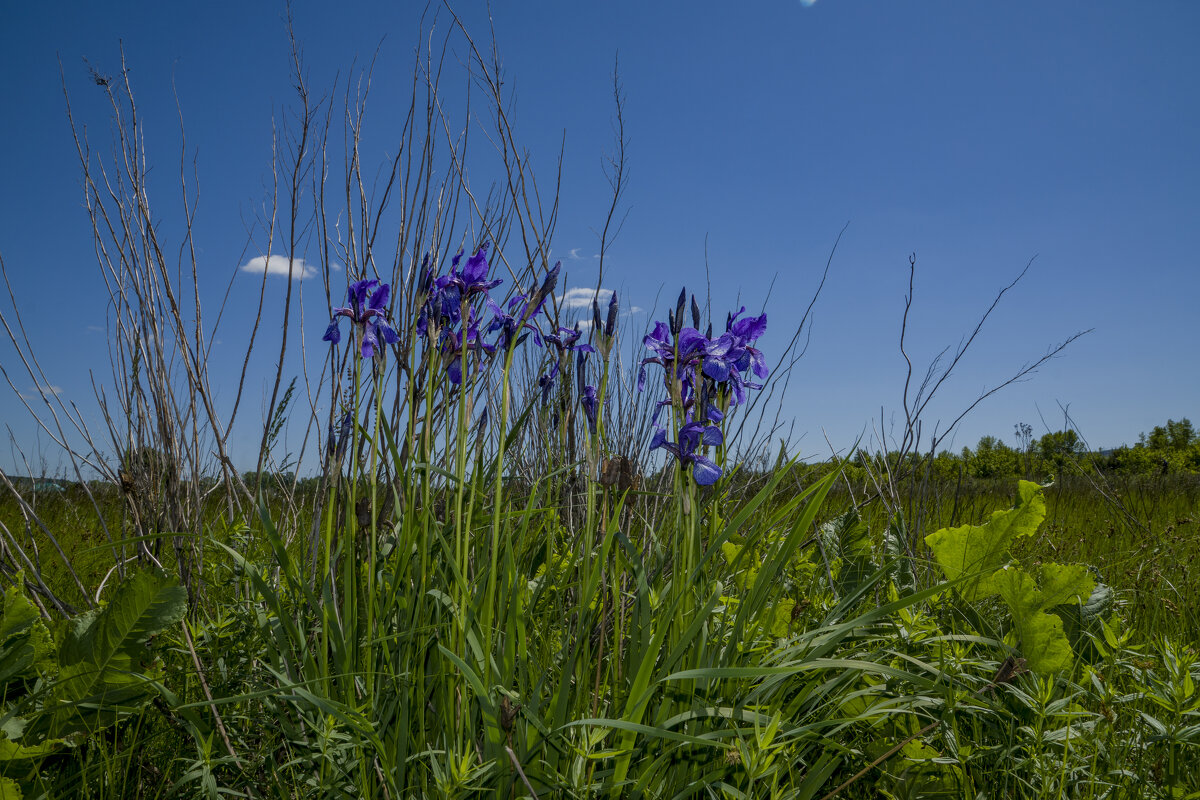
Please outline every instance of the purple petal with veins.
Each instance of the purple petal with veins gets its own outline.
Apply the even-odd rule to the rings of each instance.
[[[327,328],[322,339],[336,345],[340,342],[341,336],[339,324],[340,321],[336,315]]]
[[[709,486],[716,482],[722,475],[722,470],[713,462],[709,459],[702,456],[697,456],[693,458],[693,477],[697,484],[703,486]]]

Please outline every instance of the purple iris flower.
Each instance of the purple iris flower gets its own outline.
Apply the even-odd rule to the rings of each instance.
[[[556,378],[560,371],[560,365],[557,359],[552,365],[549,371],[538,378],[538,384],[541,390],[543,405],[549,402],[550,397]]]
[[[662,448],[673,454],[682,465],[691,466],[693,478],[698,485],[706,486],[714,483],[722,476],[722,470],[716,463],[697,452],[702,446],[717,446],[723,443],[723,434],[718,427],[703,424],[699,422],[687,422],[680,428],[676,442],[667,441],[665,428],[657,428],[650,444],[650,450]]]
[[[666,380],[683,378],[685,386],[690,380],[689,373],[692,367],[703,359],[710,343],[708,339],[695,328],[684,327],[673,337],[667,324],[657,321],[651,333],[644,337],[643,344],[656,355],[644,358],[640,365],[638,379],[638,390],[644,389],[646,377],[646,366],[652,362],[663,366],[666,372]]]
[[[717,382],[722,382],[729,379],[731,370],[735,369],[738,361],[741,357],[743,349],[731,335],[727,333],[706,345],[703,360],[703,371],[705,375]]]
[[[486,280],[489,267],[486,257],[488,245],[484,243],[473,257],[468,258],[462,272],[458,272],[458,265],[462,257],[462,252],[456,255],[452,261],[450,273],[435,280],[434,284],[440,296],[442,315],[455,324],[460,320],[462,302],[469,302],[474,295],[487,292],[504,282],[502,279]]]
[[[354,325],[361,327],[363,332],[361,346],[362,357],[368,359],[373,357],[376,348],[380,346],[380,337],[385,343],[393,344],[399,341],[399,337],[385,319],[385,309],[391,289],[388,284],[380,284],[378,280],[366,279],[352,283],[348,288],[347,307],[335,308],[332,319],[322,339],[336,345],[341,341],[340,317],[348,317]]]
[[[596,387],[589,385],[584,385],[581,397],[581,403],[587,420],[590,433],[595,435],[596,431],[598,406],[598,400]]]
[[[739,371],[744,372],[750,370],[760,379],[768,377],[769,372],[762,353],[751,345],[766,332],[767,318],[765,313],[756,317],[748,317],[744,319],[737,319],[746,310],[743,306],[737,313],[730,316],[727,322],[727,332],[734,337],[741,343],[742,353],[738,360],[736,365]]]
[[[555,333],[542,334],[542,338],[547,342],[554,345],[560,355],[567,351],[573,351],[596,352],[591,345],[585,343],[579,344],[582,333],[577,323],[573,328],[559,327]]]
[[[498,330],[502,332],[496,343],[500,349],[507,350],[517,335],[521,328],[528,328],[533,331],[535,338],[540,336],[536,327],[527,321],[528,304],[524,295],[519,294],[510,299],[507,304],[508,312],[489,297],[487,307],[492,314],[492,318],[484,332],[488,334]]]
[[[690,310],[693,327],[684,327],[688,296],[685,289],[680,295],[673,311],[668,311],[668,323],[657,321],[652,331],[643,338],[644,345],[653,353],[641,361],[638,378],[638,390],[644,390],[647,366],[652,363],[662,366],[669,397],[658,404],[652,424],[657,426],[650,449],[663,448],[675,455],[682,465],[690,467],[697,484],[708,485],[720,478],[721,468],[697,452],[701,447],[723,444],[723,437],[720,428],[729,406],[745,403],[748,389],[763,388],[750,380],[766,378],[769,373],[764,356],[753,344],[766,332],[767,315],[742,318],[745,308],[727,316],[726,331],[714,339],[711,323],[705,333],[700,333],[701,309],[692,296]],[[658,428],[657,418],[663,407],[674,407],[682,424],[675,442],[668,441],[665,430]],[[593,308],[594,316],[598,317],[598,308]]]
[[[486,308],[494,315],[485,332],[503,331],[497,342],[498,347],[507,349],[522,326],[531,330],[535,341],[540,346],[544,346],[540,332],[531,321],[542,309],[546,301],[552,293],[561,269],[561,262],[558,262],[547,274],[540,288],[535,291],[532,300],[527,301],[525,294],[517,294],[507,302],[507,312],[498,304],[489,297]]]
[[[588,344],[579,342],[582,334],[577,323],[573,328],[559,327],[555,333],[547,333],[534,340],[541,345],[548,344],[553,345],[557,352],[557,356],[548,372],[539,378],[538,383],[542,390],[543,403],[547,402],[555,380],[560,371],[560,364],[567,352],[572,351],[583,353],[595,352],[595,348]]]

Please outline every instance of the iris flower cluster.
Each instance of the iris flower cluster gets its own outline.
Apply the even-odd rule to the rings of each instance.
[[[548,371],[538,379],[544,402],[548,402],[555,382],[571,353],[577,354],[578,398],[590,431],[595,434],[600,401],[595,387],[584,383],[586,354],[598,351],[584,340],[578,323],[572,328],[559,327],[543,334],[534,323],[555,289],[562,265],[558,264],[548,271],[540,286],[529,294],[517,294],[500,304],[488,294],[504,281],[490,278],[486,243],[464,262],[461,251],[452,260],[448,274],[437,276],[428,256],[421,267],[414,298],[418,312],[415,331],[437,355],[441,369],[452,384],[462,385],[465,378],[463,367],[476,368],[484,358],[509,351],[530,335],[538,346],[555,351]],[[390,287],[375,280],[363,280],[350,284],[347,308],[337,308],[323,339],[336,345],[341,340],[340,319],[347,316],[361,330],[362,356],[371,359],[383,343],[394,344],[400,339],[385,318]],[[593,302],[594,329],[597,345],[606,359],[614,344],[618,306],[615,292],[609,299],[606,319],[601,323],[599,303]],[[331,441],[345,439],[331,435]]]
[[[376,348],[380,348],[380,339],[389,344],[399,342],[399,337],[386,320],[386,308],[391,286],[372,279],[353,282],[348,288],[347,307],[334,308],[332,319],[322,339],[336,345],[341,339],[340,322],[342,317],[350,318],[353,328],[361,330],[361,354],[364,359],[373,358]]]
[[[558,263],[547,273],[541,285],[530,296],[516,294],[502,305],[489,296],[491,290],[503,283],[502,279],[489,279],[486,243],[459,269],[463,255],[462,251],[454,257],[448,274],[436,277],[426,258],[417,292],[417,302],[420,307],[416,333],[437,349],[447,378],[455,385],[462,385],[464,352],[468,367],[478,364],[482,357],[506,351],[520,343],[529,330],[539,344],[541,335],[532,321],[540,313],[556,284],[561,267]],[[484,338],[498,333],[493,342]]]
[[[705,334],[700,332],[700,310],[693,295],[691,299],[692,328],[683,325],[688,293],[684,289],[673,312],[669,311],[667,324],[658,320],[643,341],[652,354],[641,361],[638,379],[639,391],[645,388],[648,364],[656,364],[662,367],[668,398],[660,403],[655,415],[656,431],[651,442],[651,449],[666,449],[686,468],[690,467],[697,485],[710,485],[720,478],[722,470],[702,453],[702,448],[721,445],[724,441],[720,425],[729,409],[747,401],[747,390],[762,388],[754,379],[765,379],[769,373],[763,354],[753,345],[766,331],[766,315],[742,318],[745,308],[727,316],[725,332],[714,338],[711,324]],[[677,408],[682,424],[673,442],[668,439],[666,430],[657,424],[658,414],[665,405]]]

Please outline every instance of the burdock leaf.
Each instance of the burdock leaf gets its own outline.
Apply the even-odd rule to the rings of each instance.
[[[948,580],[953,581],[965,576],[970,576],[958,589],[966,601],[973,601],[997,592],[991,580],[993,574],[1007,563],[1009,545],[1018,537],[1033,534],[1045,516],[1045,503],[1041,487],[1033,482],[1020,481],[1017,503],[1011,510],[995,512],[989,521],[980,526],[968,525],[940,530],[926,537],[925,541],[932,551]]]
[[[1047,608],[1059,605],[1074,605],[1089,598],[1096,587],[1095,581],[1084,566],[1048,563],[1041,566],[1041,589],[1044,600],[1043,607]]]
[[[1009,607],[1015,620],[1038,612],[1044,607],[1043,596],[1031,575],[1016,567],[1007,567],[996,572],[992,579],[992,585]]]
[[[25,597],[23,577],[19,572],[15,584],[4,593],[2,611],[0,615],[0,687],[4,687],[13,678],[32,679],[53,674],[57,669],[52,636],[33,604]]]
[[[1063,621],[1057,615],[1046,613],[1045,608],[1062,603],[1064,597],[1079,595],[1069,583],[1074,580],[1076,588],[1083,584],[1072,568],[1046,564],[1057,569],[1043,570],[1043,576],[1051,575],[1047,590],[1039,590],[1032,576],[1017,567],[1008,567],[1000,570],[992,577],[992,584],[1009,607],[1019,640],[1021,652],[1031,669],[1041,674],[1069,669],[1073,662],[1074,655],[1064,630]],[[1086,581],[1092,580],[1085,574]]]
[[[1038,612],[1025,617],[1015,618],[1016,625],[1021,642],[1021,650],[1030,668],[1034,671],[1042,674],[1063,671],[1071,668],[1074,655],[1064,631],[1062,620],[1056,615],[1043,612]]]
[[[139,572],[123,582],[105,608],[80,616],[68,630],[60,648],[59,659],[62,666],[59,681],[53,686],[51,703],[58,705],[51,731],[60,736],[78,730],[93,731],[113,720],[119,714],[133,709],[146,699],[148,689],[145,679],[140,673],[152,654],[146,646],[150,638],[180,621],[186,610],[186,591],[173,579],[160,572]]]
[[[788,636],[791,632],[796,601],[791,598],[782,598],[774,604],[772,609],[771,626],[771,635],[781,638]]]

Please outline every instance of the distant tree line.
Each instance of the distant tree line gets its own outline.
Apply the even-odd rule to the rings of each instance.
[[[897,452],[861,452],[840,466],[849,485],[868,487],[881,480],[893,481],[902,487],[911,483],[959,481],[967,478],[1048,481],[1062,476],[1098,470],[1107,474],[1137,476],[1200,475],[1200,436],[1189,419],[1173,420],[1140,435],[1135,445],[1103,450],[1089,450],[1075,430],[1059,430],[1034,438],[1031,425],[1019,422],[1014,426],[1015,443],[1011,445],[998,437],[989,435],[982,436],[974,448],[964,446],[958,454],[945,449],[935,455],[911,453],[903,457]],[[835,465],[834,461],[797,463],[792,469],[800,480],[808,482],[823,476]],[[771,472],[770,466],[760,463],[744,471],[747,478],[762,480]]]
[[[957,459],[970,476],[984,478],[1022,477],[1031,479],[1060,475],[1073,464],[1081,464],[1111,473],[1135,475],[1200,474],[1200,436],[1189,419],[1181,418],[1153,428],[1150,433],[1142,433],[1134,445],[1099,451],[1088,451],[1074,430],[1050,432],[1037,439],[1032,437],[1029,426],[1018,422],[1016,427],[1017,446],[1011,446],[995,436],[983,436],[974,448],[964,447]]]

